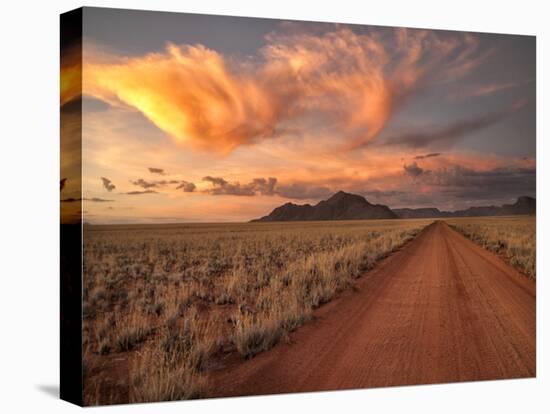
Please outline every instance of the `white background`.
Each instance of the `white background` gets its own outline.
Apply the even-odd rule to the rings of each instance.
[[[58,342],[59,263],[58,256],[59,124],[58,93],[59,13],[81,6],[79,1],[25,1],[9,0],[2,3],[0,15],[0,158],[0,411],[5,413],[26,412],[73,412],[80,409],[57,399],[59,369]],[[137,0],[90,1],[84,5],[326,21],[509,33],[537,34],[538,144],[537,148],[538,256],[537,379],[396,388],[265,397],[254,397],[111,407],[102,409],[112,413],[237,412],[364,412],[368,411],[448,413],[479,412],[518,413],[550,412],[550,393],[548,345],[545,341],[548,331],[548,292],[550,233],[547,209],[549,197],[543,187],[549,176],[549,146],[547,139],[548,102],[542,100],[548,96],[550,16],[544,1],[475,1],[465,0],[443,1],[361,1],[341,0],[328,2],[288,0],[256,1],[232,0],[151,1]]]

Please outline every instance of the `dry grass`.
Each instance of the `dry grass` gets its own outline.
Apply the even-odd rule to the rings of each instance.
[[[496,253],[505,255],[509,261],[511,265],[532,278],[536,278],[536,220],[534,216],[518,216],[514,217],[495,217],[473,218],[462,218],[446,219],[447,222],[467,237],[491,251]]]
[[[431,220],[383,220],[370,221],[132,226],[97,226],[85,228],[84,253],[84,353],[88,373],[85,380],[91,397],[86,402],[95,404],[128,401],[138,402],[168,400],[199,397],[204,384],[205,374],[218,355],[235,351],[248,358],[269,349],[310,318],[312,310],[331,299],[382,258],[406,242]],[[104,379],[126,383],[126,396],[107,391],[108,399],[102,400],[98,389],[105,389]],[[118,373],[101,371],[122,358],[127,362],[127,369]]]

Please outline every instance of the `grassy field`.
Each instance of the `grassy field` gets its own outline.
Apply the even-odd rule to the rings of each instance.
[[[328,222],[114,226],[84,226],[84,350],[86,403],[91,404],[168,400],[199,397],[206,381],[206,374],[225,355],[238,353],[245,359],[272,347],[309,319],[313,309],[328,301],[385,256],[409,240],[432,220],[381,220]]]
[[[454,218],[445,220],[462,234],[491,251],[503,255],[509,260],[510,264],[530,277],[536,278],[536,220],[534,216],[512,216],[509,217]]]

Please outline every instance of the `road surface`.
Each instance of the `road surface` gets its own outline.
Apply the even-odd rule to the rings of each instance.
[[[292,334],[289,341],[249,360],[231,360],[210,376],[210,396],[229,396],[297,392],[513,378],[532,377],[536,374],[535,283],[520,274],[498,257],[471,242],[442,222],[436,222],[422,231],[420,235],[359,280],[356,287],[316,311],[314,320]]]

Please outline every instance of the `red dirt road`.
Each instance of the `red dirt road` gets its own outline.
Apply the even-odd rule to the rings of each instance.
[[[471,242],[442,222],[436,222],[428,227],[414,240],[382,262],[358,282],[355,289],[348,291],[315,312],[315,319],[291,335],[290,341],[247,361],[233,361],[210,376],[210,397],[299,392],[512,378],[533,377],[536,373],[535,283],[520,274],[496,256]]]

